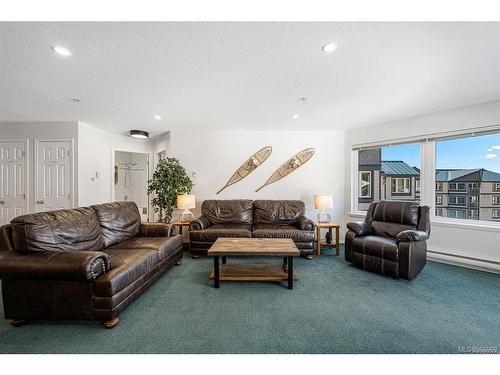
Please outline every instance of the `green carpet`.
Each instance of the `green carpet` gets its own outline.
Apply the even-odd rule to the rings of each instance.
[[[322,256],[310,261],[300,258],[295,261],[299,278],[292,292],[278,283],[250,283],[222,282],[219,290],[212,288],[208,278],[212,265],[212,258],[192,259],[185,255],[182,265],[171,270],[126,309],[121,315],[120,325],[111,330],[106,330],[97,322],[32,322],[20,328],[11,327],[6,320],[0,320],[0,353],[457,353],[460,346],[500,346],[500,279],[498,275],[430,262],[418,277],[411,282],[384,277],[358,269],[344,261],[343,256],[335,257],[331,250],[324,250]],[[3,317],[3,305],[0,311]]]

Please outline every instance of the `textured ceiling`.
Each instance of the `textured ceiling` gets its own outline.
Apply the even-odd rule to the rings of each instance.
[[[345,129],[379,123],[500,98],[500,23],[0,23],[0,121],[35,121],[78,120],[118,133],[137,128],[155,132],[177,129]],[[68,47],[74,54],[69,58],[58,57],[49,48],[56,44]],[[332,54],[324,54],[320,47],[328,41],[335,41],[339,48]],[[74,97],[83,98],[83,104],[72,103]],[[163,115],[162,121],[153,120],[153,114]],[[296,121],[289,118],[294,112],[301,116]],[[299,97],[308,97],[306,104],[299,103]]]

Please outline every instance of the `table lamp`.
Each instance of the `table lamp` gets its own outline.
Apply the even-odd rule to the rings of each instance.
[[[331,194],[329,195],[315,195],[314,197],[314,201],[315,209],[319,210],[317,217],[318,222],[322,223],[326,223],[331,221],[331,218],[327,211],[325,210],[333,208],[333,199]]]
[[[193,213],[189,210],[195,208],[195,195],[191,194],[184,194],[182,195],[178,195],[177,198],[177,209],[181,209],[185,210],[181,213],[181,221],[189,221],[194,219]]]

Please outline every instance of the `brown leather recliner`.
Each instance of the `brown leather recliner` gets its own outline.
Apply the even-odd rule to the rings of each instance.
[[[25,320],[52,319],[79,319],[102,320],[107,328],[115,327],[119,320],[118,315],[135,299],[174,264],[179,264],[183,254],[182,236],[173,234],[174,227],[163,224],[141,223],[139,212],[135,202],[115,202],[95,206],[25,215],[12,219],[11,224],[0,227],[0,277],[2,281],[2,293],[5,319],[12,319],[15,326]]]
[[[202,255],[206,255],[208,250],[218,237],[292,238],[303,256],[310,256],[314,255],[315,224],[304,216],[305,210],[304,202],[296,200],[205,200],[202,204],[200,217],[190,223],[190,239],[191,255],[195,257]]]
[[[414,202],[381,201],[370,204],[364,222],[354,222],[346,224],[348,229],[345,239],[345,260],[361,268],[389,276],[411,280],[422,270],[426,263],[427,243],[430,233],[430,208],[426,206],[420,206]]]

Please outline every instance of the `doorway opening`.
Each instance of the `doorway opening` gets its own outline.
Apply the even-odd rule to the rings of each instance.
[[[114,180],[114,201],[134,201],[137,205],[143,221],[148,221],[149,215],[149,197],[148,193],[149,165],[149,154],[145,153],[140,153],[121,151],[115,151]]]

